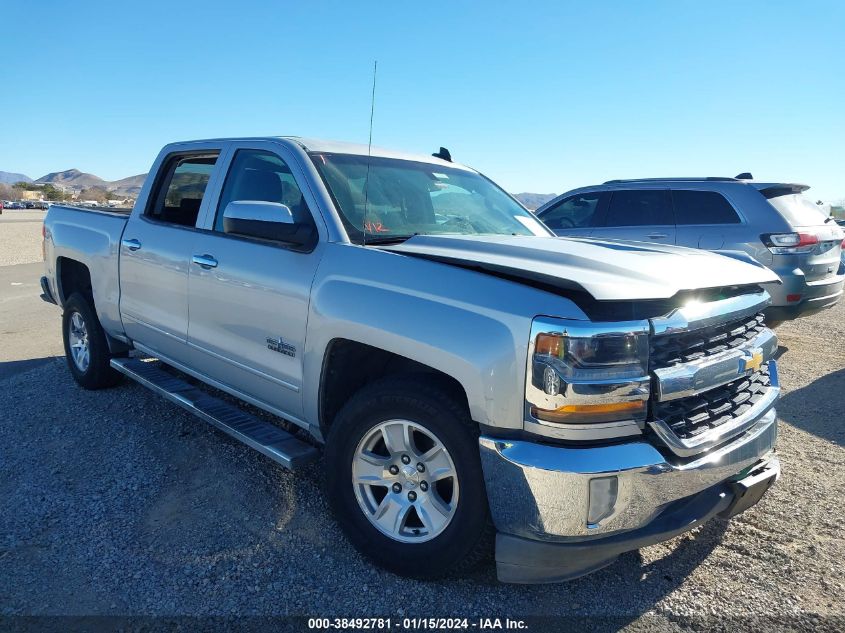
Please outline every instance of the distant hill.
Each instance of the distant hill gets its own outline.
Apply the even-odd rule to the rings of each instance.
[[[30,178],[23,174],[0,171],[0,183],[7,184],[13,184],[21,181],[42,184],[51,184],[78,192],[91,187],[100,187],[113,193],[118,197],[126,197],[137,198],[148,174],[141,174],[113,181],[107,181],[93,174],[83,172],[77,169],[70,169],[63,171],[50,173],[34,181]],[[523,192],[512,195],[530,210],[535,210],[558,195]]]
[[[559,194],[518,193],[512,195],[530,210],[534,210],[556,197]]]
[[[51,184],[80,190],[83,189],[96,186],[107,188],[108,182],[99,177],[92,174],[82,172],[77,169],[71,169],[63,171],[50,173],[38,179],[34,182],[44,184]]]
[[[70,169],[63,171],[50,173],[34,181],[37,184],[51,184],[65,189],[69,189],[78,192],[91,187],[98,187],[110,191],[118,197],[137,197],[147,174],[142,174],[113,181],[107,181],[93,174],[83,172],[77,169]],[[30,178],[26,181],[33,182]],[[14,181],[18,182],[20,178]]]
[[[107,184],[109,190],[113,190],[121,196],[137,198],[141,188],[146,178],[147,174],[141,174],[139,175],[133,176],[121,179],[116,181],[112,181]]]
[[[23,174],[17,173],[0,171],[0,184],[7,184],[12,185],[18,182],[32,182],[32,178],[29,177]]]

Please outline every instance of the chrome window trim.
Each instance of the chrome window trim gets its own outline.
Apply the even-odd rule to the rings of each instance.
[[[678,437],[662,419],[648,422],[650,427],[672,452],[681,457],[688,457],[702,453],[746,431],[755,425],[766,412],[773,407],[780,393],[780,388],[777,370],[775,361],[769,361],[769,369],[771,385],[761,400],[744,413],[733,420],[699,436],[685,440]]]
[[[655,378],[655,396],[657,401],[664,402],[697,395],[732,382],[748,374],[749,363],[756,354],[760,354],[762,363],[772,359],[777,351],[778,339],[772,330],[766,329],[746,344],[709,357],[698,360],[657,369],[653,371]]]
[[[651,319],[651,331],[654,336],[691,331],[756,314],[769,305],[771,300],[767,291],[751,294],[747,294],[715,301],[703,303],[692,303],[674,310],[668,315]]]

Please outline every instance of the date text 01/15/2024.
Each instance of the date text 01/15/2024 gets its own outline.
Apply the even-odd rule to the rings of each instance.
[[[402,630],[442,630],[446,629],[463,630],[523,630],[527,628],[525,620],[505,618],[483,618],[473,619],[465,618],[408,617],[400,619],[382,618],[308,618],[308,628],[313,630],[328,629],[351,629],[384,631],[397,629]]]

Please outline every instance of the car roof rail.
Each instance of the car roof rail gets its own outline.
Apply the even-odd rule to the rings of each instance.
[[[603,184],[635,183],[640,182],[678,182],[701,181],[714,181],[735,182],[739,182],[738,178],[726,177],[667,177],[665,178],[645,178],[623,179],[617,179],[605,181]]]

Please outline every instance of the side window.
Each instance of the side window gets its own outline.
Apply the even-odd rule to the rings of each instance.
[[[290,208],[295,222],[301,224],[314,225],[313,219],[300,190],[289,168],[281,158],[270,152],[259,150],[238,150],[231,164],[220,199],[215,217],[214,230],[222,233],[225,207],[232,201],[260,201],[281,203]]]
[[[610,200],[604,226],[613,227],[660,225],[669,225],[674,224],[671,199],[668,190],[630,190],[614,191]]]
[[[146,216],[158,221],[189,227],[196,226],[201,203],[217,158],[217,153],[200,155],[176,156],[166,162],[162,171],[162,175],[151,198],[152,202],[145,211]]]
[[[675,207],[676,223],[680,225],[720,224],[740,224],[741,220],[732,206],[723,195],[717,192],[703,191],[673,190],[672,195]]]
[[[550,229],[557,229],[588,228],[596,225],[596,219],[604,193],[599,192],[574,195],[565,199],[556,205],[546,210],[540,218]]]

